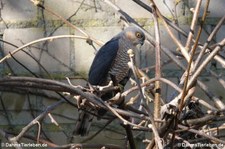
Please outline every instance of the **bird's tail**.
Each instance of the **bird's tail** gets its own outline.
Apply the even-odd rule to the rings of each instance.
[[[79,113],[79,117],[77,121],[74,133],[76,135],[84,136],[88,135],[92,121],[94,117],[94,116],[82,110]]]

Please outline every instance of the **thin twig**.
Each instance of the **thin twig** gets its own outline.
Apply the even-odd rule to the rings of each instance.
[[[61,100],[57,102],[52,105],[47,107],[46,110],[34,119],[26,126],[22,129],[22,131],[16,136],[9,139],[12,141],[19,141],[28,130],[39,121],[42,119],[51,111],[64,102],[64,100]]]
[[[189,51],[191,50],[189,50],[191,43],[192,39],[194,35],[195,25],[196,25],[199,13],[202,0],[198,0],[196,6],[194,10],[194,14],[193,15],[191,24],[189,33],[186,43],[185,48]],[[198,42],[199,41],[196,41],[196,45]],[[207,9],[206,10],[207,12]]]
[[[200,60],[201,62],[202,57],[205,52],[205,51],[207,48],[209,44],[213,38],[219,30],[221,26],[222,26],[224,21],[225,21],[225,15],[224,15],[217,24],[216,26],[207,39],[207,40],[204,44],[199,55],[198,56],[195,62],[194,70],[196,69],[199,64]]]
[[[65,38],[74,38],[83,39],[87,39],[86,37],[73,35],[61,35],[57,36],[47,37],[35,40],[28,43],[16,49],[9,54],[8,54],[1,59],[0,62],[1,63],[7,59],[11,57],[11,55],[13,55],[23,49],[31,45],[41,42],[48,40],[51,41],[56,39]]]
[[[155,9],[156,6],[154,5],[152,5],[152,13],[154,24],[155,34],[155,38],[156,42],[155,47],[155,78],[161,78],[161,45],[160,38],[159,25],[156,12]],[[155,92],[154,109],[154,117],[155,119],[159,119],[160,117],[161,106],[160,104],[161,88],[160,81],[156,81],[155,84]],[[156,126],[159,127],[159,124],[156,123]]]
[[[183,90],[179,107],[179,111],[181,111],[183,107],[184,99],[188,91],[187,89],[187,85],[189,80],[189,74],[192,73],[193,65],[193,60],[198,43],[202,30],[204,20],[205,20],[208,9],[208,2],[206,5],[204,12],[205,16],[204,14],[202,18],[202,23],[200,27],[193,47],[191,51],[190,50],[188,50],[191,43],[191,41],[194,35],[194,30],[197,19],[199,13],[202,0],[199,0],[197,3],[192,21],[190,32],[186,43],[186,48],[189,52],[190,51],[190,60],[188,61],[188,65],[185,74],[186,77],[185,77]]]
[[[156,12],[160,19],[162,19],[163,24],[165,27],[170,36],[174,42],[178,47],[181,52],[187,61],[191,60],[190,59],[190,57],[187,51],[183,45],[181,43],[175,36],[174,34],[169,27],[167,23],[163,17],[161,13],[156,6]]]
[[[80,32],[86,37],[87,41],[90,40],[91,40],[91,42],[93,41],[97,44],[101,46],[103,45],[103,43],[97,40],[91,36],[87,33],[85,32],[81,29],[77,27],[61,16],[53,11],[49,8],[45,6],[43,6],[40,2],[36,3],[38,2],[34,0],[29,0],[35,4],[33,5],[35,5],[43,9],[49,13],[55,16],[64,22],[64,23]]]
[[[225,141],[218,139],[212,136],[206,135],[206,134],[192,128],[187,127],[182,125],[178,125],[178,127],[187,131],[189,131],[193,133],[197,134],[204,137],[216,142],[219,143],[225,144]]]

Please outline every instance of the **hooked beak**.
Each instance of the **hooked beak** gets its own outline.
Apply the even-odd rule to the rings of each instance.
[[[145,36],[142,37],[141,46],[144,44],[145,40]]]
[[[141,45],[142,47],[143,45],[145,40],[144,40],[140,43]]]

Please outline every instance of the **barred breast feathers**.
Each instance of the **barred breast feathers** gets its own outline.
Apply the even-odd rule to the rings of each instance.
[[[119,43],[119,47],[117,55],[112,66],[110,70],[110,74],[114,76],[115,76],[115,78],[117,82],[117,83],[121,81],[128,75],[129,69],[128,63],[129,61],[129,57],[127,53],[127,52],[129,49],[133,49],[137,47],[134,47],[130,41],[125,38],[124,38],[122,39],[121,39]]]

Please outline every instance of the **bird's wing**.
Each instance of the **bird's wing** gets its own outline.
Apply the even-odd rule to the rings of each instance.
[[[90,84],[95,85],[100,85],[104,84],[107,78],[108,73],[117,54],[117,53],[119,46],[119,37],[115,37],[117,38],[113,38],[109,41],[102,47],[100,49],[97,53],[94,59],[90,69],[89,72],[89,76],[88,80]]]

